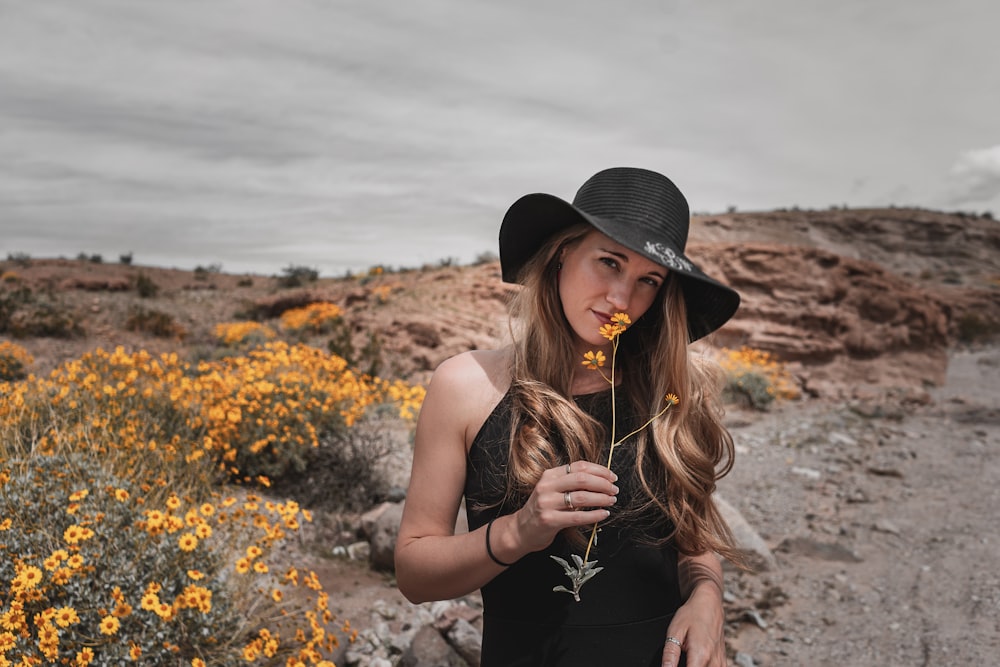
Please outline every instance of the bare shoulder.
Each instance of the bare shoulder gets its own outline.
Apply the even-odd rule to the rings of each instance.
[[[471,443],[471,439],[506,392],[510,384],[510,353],[507,349],[495,350],[479,350],[462,353],[446,360],[436,369],[430,383],[425,408],[431,403],[432,409],[439,407],[447,409],[452,418],[458,420],[453,424],[461,430],[467,446]]]

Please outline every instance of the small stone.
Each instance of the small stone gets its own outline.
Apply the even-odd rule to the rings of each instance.
[[[813,480],[819,480],[822,475],[820,471],[811,468],[794,466],[789,470],[794,474]]]
[[[891,521],[887,519],[881,518],[874,523],[872,527],[875,531],[896,535],[900,535],[900,529]]]

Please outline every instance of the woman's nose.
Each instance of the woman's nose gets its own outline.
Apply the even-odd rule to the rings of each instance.
[[[608,303],[617,311],[622,312],[627,312],[631,296],[631,290],[625,285],[619,282],[615,282],[610,288],[608,292],[607,299]]]

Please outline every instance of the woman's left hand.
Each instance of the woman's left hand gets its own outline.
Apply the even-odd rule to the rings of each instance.
[[[696,587],[686,602],[678,609],[669,625],[663,653],[662,667],[677,667],[682,650],[686,658],[687,667],[726,667],[725,643],[723,631],[724,611],[718,588],[715,584],[706,582]]]

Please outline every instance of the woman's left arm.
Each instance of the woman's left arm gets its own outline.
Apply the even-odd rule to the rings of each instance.
[[[724,633],[723,635],[724,611],[722,602],[723,582],[721,562],[714,553],[707,552],[697,556],[681,556],[678,563],[678,572],[682,598],[686,601],[676,612],[668,628],[668,636],[672,641],[665,641],[662,665],[666,667],[677,667],[682,650],[686,657],[686,667],[725,667],[726,663]]]

